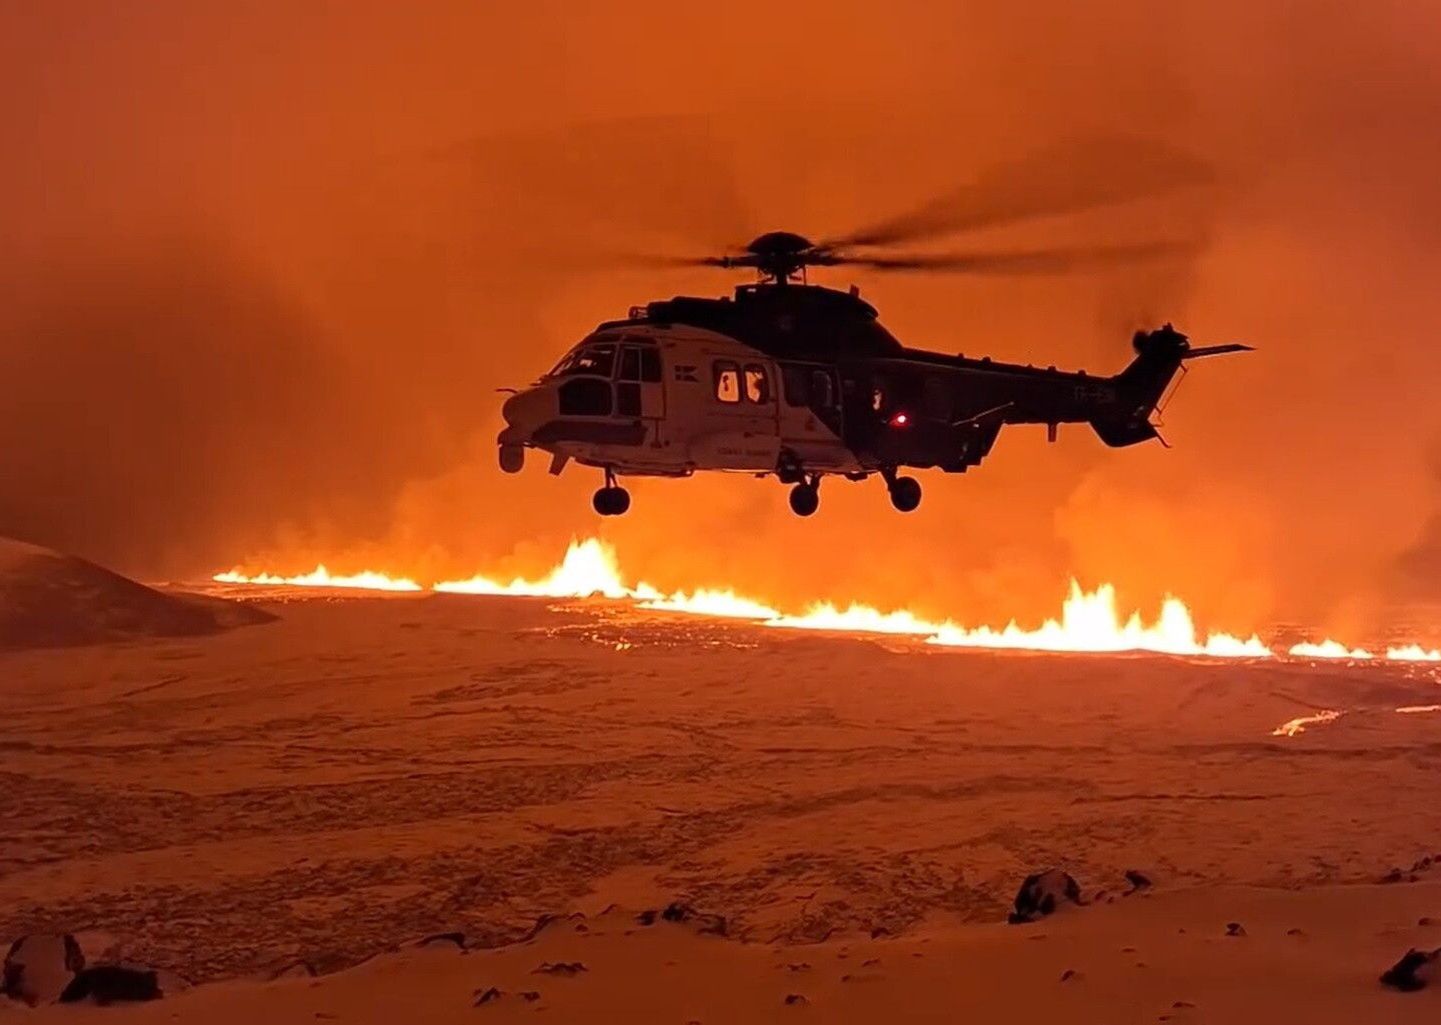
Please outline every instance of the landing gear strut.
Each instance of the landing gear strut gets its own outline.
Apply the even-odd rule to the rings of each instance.
[[[593,498],[593,507],[598,514],[604,516],[617,516],[625,513],[630,508],[630,497],[628,491],[617,485],[613,472],[608,466],[605,470],[605,485],[595,492]]]
[[[789,496],[789,503],[792,510],[797,516],[808,517],[817,511],[819,503],[819,475],[815,475],[807,480],[803,480],[792,487]]]
[[[892,504],[898,511],[905,512],[913,511],[919,506],[922,496],[921,484],[915,478],[897,476],[895,469],[882,469],[882,476],[886,483]]]

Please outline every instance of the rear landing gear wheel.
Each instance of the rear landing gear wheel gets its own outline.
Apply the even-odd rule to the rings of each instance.
[[[922,496],[921,484],[915,479],[908,477],[896,477],[889,485],[890,498],[894,508],[902,512],[909,512],[914,510],[919,506]]]
[[[806,483],[798,483],[792,488],[789,494],[789,503],[792,510],[798,516],[806,517],[815,513],[818,508],[819,502],[818,488],[814,484]]]
[[[630,508],[630,497],[628,491],[618,486],[609,485],[597,490],[593,497],[593,507],[598,514],[604,516],[616,516],[624,514]]]

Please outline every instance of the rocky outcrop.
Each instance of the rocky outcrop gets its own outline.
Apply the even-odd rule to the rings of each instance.
[[[1014,909],[1007,919],[1010,924],[1022,924],[1036,921],[1051,914],[1065,903],[1078,904],[1082,903],[1080,887],[1073,877],[1058,869],[1049,869],[1026,877],[1014,900]]]
[[[85,964],[85,958],[75,937],[69,934],[32,934],[17,939],[10,947],[3,965],[3,975],[0,979],[0,992],[11,999],[35,1006],[55,1002]]]
[[[1412,948],[1405,953],[1399,961],[1380,975],[1381,984],[1405,992],[1413,992],[1424,988],[1438,979],[1438,961],[1441,961],[1441,948],[1429,951],[1425,951]]]
[[[69,983],[59,997],[59,1003],[77,1003],[89,1001],[103,1006],[123,1002],[141,1002],[159,999],[163,996],[157,971],[116,965],[98,965],[80,970]]]
[[[140,637],[171,637],[204,635],[233,627],[271,621],[276,617],[254,606],[214,597],[156,590],[82,559],[0,537],[0,651],[69,646]]]

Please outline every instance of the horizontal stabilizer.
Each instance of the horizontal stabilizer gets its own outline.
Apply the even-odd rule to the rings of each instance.
[[[1181,354],[1181,359],[1190,359],[1230,353],[1254,351],[1253,347],[1239,343],[1224,344],[1195,348],[1191,348]]]
[[[1115,448],[1128,446],[1151,440],[1159,436],[1154,426],[1147,421],[1102,419],[1095,419],[1090,422],[1096,433],[1107,446]]]

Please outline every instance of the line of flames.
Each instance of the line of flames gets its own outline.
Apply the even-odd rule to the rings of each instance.
[[[1188,608],[1179,598],[1166,597],[1155,622],[1146,623],[1138,612],[1124,618],[1117,609],[1115,589],[1107,583],[1087,592],[1073,579],[1059,619],[1049,619],[1037,628],[1024,628],[1013,620],[1001,630],[987,626],[968,628],[950,621],[932,622],[904,610],[884,612],[868,605],[817,603],[801,614],[789,614],[725,588],[666,593],[646,583],[626,584],[613,548],[599,539],[573,540],[560,564],[540,579],[515,578],[509,581],[479,575],[468,579],[436,582],[428,590],[458,594],[560,598],[600,597],[635,601],[640,607],[659,611],[751,620],[768,627],[915,636],[937,646],[1089,653],[1136,651],[1222,658],[1271,658],[1279,654],[1254,634],[1246,638],[1214,631],[1201,638]],[[218,583],[345,588],[411,592],[427,590],[413,579],[369,571],[348,575],[333,575],[322,566],[298,576],[246,575],[237,569],[213,576]],[[1368,661],[1378,656],[1328,638],[1318,643],[1299,642],[1284,651],[1296,658]],[[1382,657],[1391,661],[1441,662],[1441,651],[1409,645],[1388,648]]]

